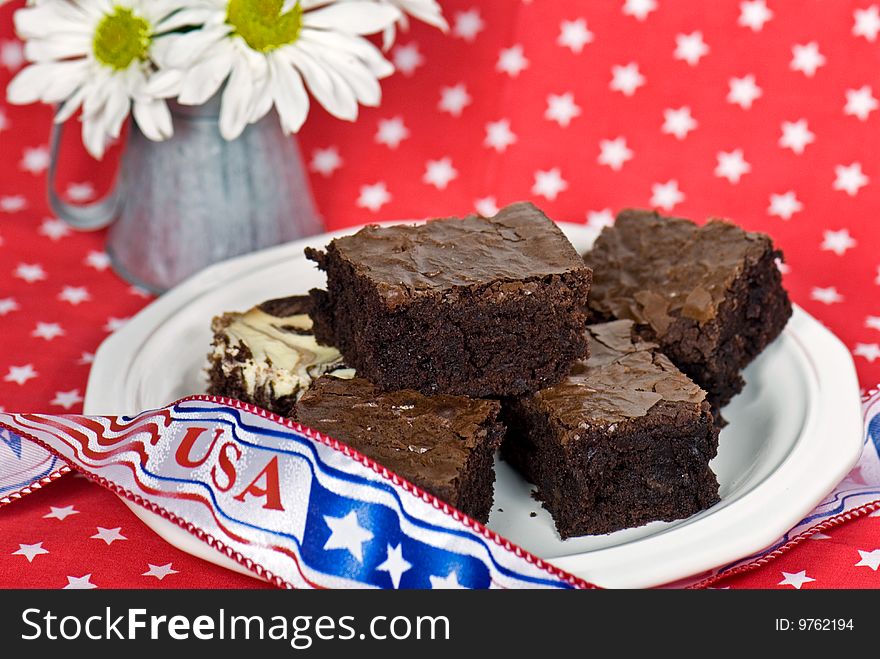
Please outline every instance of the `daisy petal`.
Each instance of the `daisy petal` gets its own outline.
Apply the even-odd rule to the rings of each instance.
[[[172,122],[170,112],[165,101],[149,99],[144,101],[136,100],[133,105],[133,116],[143,134],[149,139],[155,141],[161,141],[169,138],[173,133]]]
[[[253,92],[252,77],[245,60],[235,62],[223,93],[221,101],[220,124],[220,131],[225,139],[230,140],[237,138],[242,132],[247,124],[250,109],[253,101],[252,96]]]
[[[398,9],[391,5],[368,2],[343,2],[303,13],[303,25],[308,27],[340,31],[355,34],[372,34],[381,31],[401,18],[402,14]]]
[[[320,66],[315,60],[313,56],[304,49],[294,46],[285,50],[285,56],[291,60],[300,71],[307,86],[318,102],[331,114],[339,118],[351,121],[357,117],[357,101],[353,92],[338,75],[332,69]]]
[[[220,86],[228,77],[232,68],[233,60],[233,54],[228,48],[212,57],[207,58],[195,64],[185,74],[182,82],[179,103],[186,105],[200,105],[204,103],[216,94]]]
[[[297,70],[278,57],[272,57],[270,61],[270,92],[281,121],[282,129],[288,134],[298,132],[307,117],[309,106],[309,99],[300,75]]]

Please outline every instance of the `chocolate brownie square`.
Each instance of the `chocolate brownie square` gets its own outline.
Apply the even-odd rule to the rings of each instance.
[[[503,437],[504,427],[497,419],[500,409],[499,402],[449,395],[426,396],[411,390],[382,392],[363,378],[341,379],[329,375],[317,379],[296,405],[296,418],[302,424],[343,442],[414,484],[448,503],[476,520],[485,523],[488,519],[493,497],[494,474],[493,456]]]
[[[642,336],[658,342],[663,352],[683,371],[708,392],[712,404],[720,408],[743,388],[742,370],[781,332],[791,314],[791,305],[775,261],[782,256],[766,234],[751,233],[725,221],[713,220],[701,227],[686,219],[663,217],[652,211],[626,210],[619,214],[614,226],[605,228],[584,259],[595,271],[590,303],[593,320],[628,319],[635,321]]]
[[[491,218],[474,216],[430,221],[421,225],[367,226],[354,235],[333,240],[323,252],[309,248],[305,254],[327,273],[327,290],[311,290],[315,335],[320,342],[337,346],[350,366],[384,390],[415,389],[427,394],[448,393],[482,397],[517,395],[537,390],[562,379],[572,364],[588,352],[583,334],[591,272],[558,227],[531,203],[519,203],[507,207]]]
[[[506,401],[504,417],[509,432],[502,447],[502,456],[537,487],[536,496],[552,515],[561,538],[607,533],[657,520],[672,521],[694,514],[718,502],[718,482],[708,463],[717,452],[718,432],[704,392],[659,352],[656,345],[633,335],[633,323],[626,320],[588,326],[592,357],[576,364],[565,381],[534,394]]]
[[[353,377],[354,371],[346,367],[339,352],[335,348],[319,345],[312,334],[312,322],[308,314],[310,303],[308,296],[293,296],[265,302],[243,313],[233,312],[225,313],[212,319],[213,349],[208,358],[209,393],[233,398],[257,405],[283,416],[289,416],[297,399],[314,379],[329,371],[340,377]]]

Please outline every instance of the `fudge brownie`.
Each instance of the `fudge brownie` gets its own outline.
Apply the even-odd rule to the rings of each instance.
[[[341,377],[353,377],[354,372],[346,367],[339,352],[335,348],[318,345],[312,333],[312,322],[308,314],[310,302],[308,296],[294,296],[265,302],[244,313],[225,313],[213,319],[212,328],[214,335],[212,352],[208,355],[209,393],[234,398],[257,405],[286,417],[292,412],[295,401],[314,379],[327,372],[332,372]]]
[[[449,395],[426,396],[411,389],[381,393],[373,384],[362,378],[343,380],[328,375],[317,379],[296,405],[296,418],[301,423],[345,443],[413,483],[481,522],[487,522],[492,502],[494,478],[493,456],[503,437],[504,427],[497,419],[500,409],[499,402]]]
[[[537,487],[536,495],[551,514],[561,538],[593,534],[603,534],[657,520],[671,521],[694,514],[718,502],[718,483],[708,464],[717,452],[718,432],[704,391],[679,370],[652,344],[633,334],[633,322],[626,320],[588,326],[592,357],[576,364],[565,381],[531,395],[506,401],[504,419],[509,429],[502,450],[502,456]]]
[[[663,217],[652,211],[626,210],[620,213],[614,226],[603,229],[594,246],[583,258],[595,270],[590,300],[591,320],[629,319],[635,321],[644,337],[658,342],[663,352],[683,371],[708,392],[710,402],[717,407],[724,405],[743,388],[741,372],[782,330],[791,314],[791,303],[782,285],[776,259],[782,256],[765,234],[747,232],[725,221],[712,220],[702,227],[681,218]]]
[[[350,366],[384,390],[415,389],[427,394],[446,393],[483,397],[517,395],[536,390],[561,380],[575,361],[586,356],[587,344],[584,337],[591,272],[559,228],[531,203],[511,204],[492,218],[475,216],[434,220],[421,225],[367,226],[354,235],[333,240],[323,252],[309,248],[305,254],[327,273],[327,290],[311,290],[315,335],[320,342],[337,346]]]

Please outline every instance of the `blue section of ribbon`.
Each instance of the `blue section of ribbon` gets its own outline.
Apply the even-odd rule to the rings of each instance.
[[[5,429],[0,429],[0,441],[1,441],[10,448],[14,455],[20,460],[22,456],[22,442],[21,437]]]
[[[21,437],[9,429],[0,428],[0,440],[10,451],[14,458],[15,465],[6,465],[0,462],[0,498],[19,492],[46,477],[59,468],[60,460],[55,456],[50,454],[42,448],[23,441]],[[15,482],[6,482],[6,478],[16,476]],[[35,466],[31,468],[27,467],[27,461],[32,461]],[[38,453],[35,460],[34,452]]]
[[[880,414],[876,414],[873,418],[869,420],[867,434],[869,439],[873,442],[878,454],[880,454]]]
[[[490,584],[489,570],[483,562],[473,557],[444,550],[418,541],[401,530],[397,513],[383,505],[368,503],[337,495],[314,480],[312,486],[301,556],[307,565],[322,572],[384,588],[393,587],[391,571],[375,569],[388,559],[388,547],[400,548],[401,557],[412,566],[402,572],[399,588],[431,588],[430,576],[442,578],[454,573],[458,583],[467,588],[488,588]],[[356,514],[358,525],[371,533],[373,537],[361,543],[362,561],[346,548],[324,549],[332,533],[326,517],[342,519],[352,512]]]

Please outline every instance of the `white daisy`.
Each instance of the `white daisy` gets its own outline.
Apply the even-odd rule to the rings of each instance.
[[[333,2],[323,0],[175,0],[178,7],[195,6],[205,13],[200,28],[163,39],[155,54],[161,69],[149,86],[150,92],[165,98],[176,96],[181,104],[200,105],[215,95],[224,83],[221,100],[220,132],[227,139],[234,139],[250,124],[262,119],[273,107],[277,110],[284,132],[297,132],[307,117],[309,102],[306,87],[320,104],[336,117],[352,121],[358,115],[358,104],[377,106],[382,96],[378,80],[391,74],[394,68],[371,43],[359,35],[381,32],[400,18],[401,12],[391,4],[369,1]]]
[[[21,71],[7,88],[7,97],[11,103],[26,104],[38,101],[60,105],[54,121],[62,123],[82,107],[82,134],[86,149],[97,158],[101,158],[108,143],[119,135],[130,110],[144,135],[155,140],[165,139],[172,134],[171,118],[165,101],[148,95],[146,85],[153,68],[149,58],[160,34],[180,26],[182,18],[188,23],[193,19],[192,12],[170,16],[178,8],[165,0],[40,0],[32,7],[18,10],[14,16],[17,33],[26,41],[25,56],[32,64]]]

